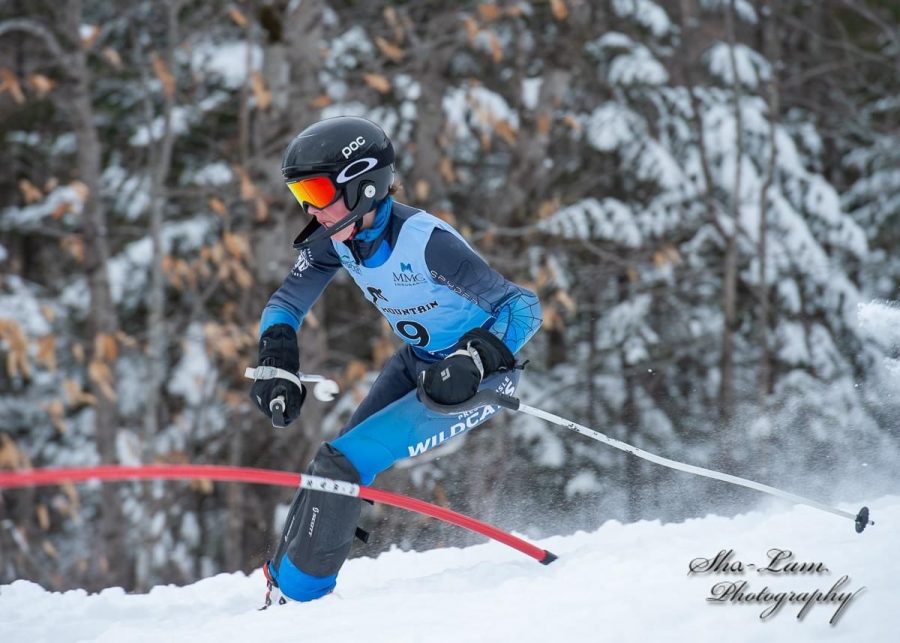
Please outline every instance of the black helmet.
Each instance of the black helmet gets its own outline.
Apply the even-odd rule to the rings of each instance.
[[[289,143],[283,156],[282,171],[289,188],[307,214],[309,205],[319,208],[324,208],[342,197],[350,214],[330,228],[319,228],[301,241],[302,233],[294,245],[298,248],[331,235],[354,223],[359,226],[364,215],[375,207],[377,202],[385,198],[393,181],[394,150],[390,140],[380,127],[367,119],[349,116],[340,116],[320,121],[306,128]]]

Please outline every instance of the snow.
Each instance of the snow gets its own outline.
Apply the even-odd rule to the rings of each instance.
[[[883,300],[876,300],[866,304],[858,304],[858,317],[860,326],[870,335],[875,338],[894,346],[900,345],[900,303]]]
[[[147,295],[146,291],[149,280],[149,270],[152,259],[152,240],[148,237],[143,237],[127,246],[107,263],[108,267],[111,293],[115,302],[120,302],[129,307],[133,307]],[[215,217],[198,215],[191,219],[163,225],[162,236],[163,255],[170,254],[176,246],[180,251],[187,252],[200,248],[207,239],[209,233],[217,223]],[[78,278],[69,285],[61,297],[61,302],[75,311],[86,311],[89,300],[87,285],[85,278]]]
[[[140,437],[133,431],[126,429],[120,429],[116,435],[116,447],[117,461],[124,466],[140,466],[142,463],[142,446]]]
[[[42,311],[42,302],[29,287],[31,285],[16,274],[3,275],[2,288],[0,292],[0,318],[14,320],[22,329],[27,336],[34,337],[46,335],[51,332],[52,328]]]
[[[636,364],[648,359],[647,345],[658,343],[658,337],[646,321],[653,298],[648,294],[640,294],[613,307],[604,313],[597,325],[597,347],[601,349],[610,349],[621,346],[626,364]]]
[[[194,173],[191,181],[199,185],[208,186],[217,186],[227,184],[233,180],[233,172],[226,162],[218,161],[206,165]]]
[[[645,128],[643,122],[639,116],[629,109],[621,104],[613,102],[607,102],[595,109],[589,119],[587,130],[587,137],[590,144],[600,151],[611,151],[645,134]]]
[[[794,321],[787,320],[779,323],[776,333],[778,344],[777,355],[780,360],[787,364],[796,366],[809,363],[810,359],[806,337],[806,333],[802,324]]]
[[[83,194],[73,185],[58,186],[41,201],[24,207],[10,207],[0,210],[0,229],[9,230],[39,226],[59,208],[66,204],[70,205],[71,210],[62,216],[63,220],[67,222],[80,215],[84,205]]]
[[[760,54],[743,44],[737,44],[733,45],[734,61],[734,66],[732,66],[730,47],[725,43],[719,42],[714,45],[706,52],[705,57],[710,70],[715,75],[720,78],[727,84],[733,84],[736,72],[738,82],[748,87],[756,88],[760,81],[767,81],[771,76],[771,67],[768,61]]]
[[[538,228],[549,233],[572,239],[589,239],[593,238],[613,241],[628,247],[638,247],[642,240],[631,209],[625,204],[613,198],[601,199],[588,198],[561,209],[539,224]]]
[[[608,76],[611,83],[625,86],[637,84],[660,85],[668,81],[668,74],[664,67],[652,54],[649,49],[641,45],[636,45],[631,52],[616,56],[610,67]]]
[[[188,133],[191,125],[197,122],[204,113],[216,108],[229,99],[223,92],[215,92],[197,103],[196,105],[182,106],[177,105],[172,108],[170,126],[175,136]],[[155,141],[161,140],[165,132],[165,120],[163,116],[158,116],[151,122],[150,126],[139,126],[129,140],[129,144],[138,147],[146,146]]]
[[[618,16],[625,18],[630,18],[650,31],[654,36],[661,37],[672,31],[673,27],[671,20],[665,10],[650,0],[613,0],[612,5],[613,9]]]
[[[589,494],[598,492],[604,490],[603,482],[598,478],[594,472],[588,471],[580,471],[568,481],[565,487],[565,492],[567,499],[580,494]]]
[[[114,210],[123,214],[128,221],[135,221],[147,211],[151,204],[150,186],[151,180],[149,174],[129,174],[122,166],[114,165],[107,168],[102,177],[103,193],[111,196],[115,203]]]
[[[355,69],[360,66],[360,61],[370,60],[375,52],[375,48],[362,26],[356,25],[337,37],[330,40],[324,53],[325,57],[323,67],[318,73],[320,85],[326,88],[327,93],[334,103],[324,108],[321,115],[322,119],[342,115],[353,115],[366,117],[375,120],[372,115],[367,114],[369,106],[362,103],[347,100],[348,88],[345,75],[348,70]],[[412,78],[406,75],[400,82],[410,84]]]
[[[587,120],[586,135],[589,144],[600,151],[606,152],[617,150],[622,154],[621,165],[642,181],[655,181],[660,187],[670,190],[685,190],[688,181],[681,166],[670,150],[663,144],[649,136],[649,127],[647,122],[635,112],[620,103],[609,101],[596,108]],[[658,227],[658,222],[648,219],[650,229]]]
[[[661,187],[669,190],[682,189],[686,181],[681,167],[670,151],[663,145],[651,139],[646,141],[643,146],[635,145],[625,150],[625,161],[634,163],[636,176],[640,179],[648,181],[652,180],[657,182]]]
[[[158,116],[153,121],[150,126],[142,126],[138,127],[133,136],[128,140],[130,145],[139,147],[149,145],[152,141],[157,141],[163,138],[165,130],[165,120],[163,116]],[[189,125],[193,109],[192,107],[186,107],[176,106],[172,108],[170,126],[175,135],[183,134],[189,130]]]
[[[795,314],[800,312],[801,307],[801,298],[798,285],[795,280],[788,278],[783,278],[774,285],[781,303],[787,313]]]
[[[734,5],[735,13],[738,17],[746,22],[753,24],[757,24],[757,14],[752,4],[747,0],[735,0]],[[709,10],[730,11],[731,0],[701,0],[700,4],[704,9]]]
[[[94,31],[97,27],[96,25],[86,24],[80,24],[79,27],[79,35],[82,40],[87,39],[93,35]]]
[[[602,50],[609,48],[631,49],[635,44],[634,40],[620,32],[610,31],[586,46],[586,49],[598,55],[602,54]]]
[[[884,367],[893,375],[892,381],[900,381],[900,360],[895,357],[900,346],[900,306],[897,302],[881,300],[876,300],[865,304],[861,303],[857,304],[857,317],[861,333],[867,338],[874,342],[890,355],[883,358]]]
[[[207,354],[202,324],[198,322],[192,322],[185,333],[181,348],[181,358],[169,378],[167,388],[171,394],[183,397],[191,406],[198,406],[211,394],[210,390],[215,384],[214,369]]]
[[[419,99],[421,95],[421,83],[408,74],[396,74],[392,80],[393,85],[398,95],[410,101],[415,101]]]
[[[521,94],[522,98],[522,102],[526,109],[533,110],[537,107],[539,98],[540,90],[543,80],[542,76],[533,78],[526,78],[522,80],[522,89]]]
[[[805,205],[808,210],[822,219],[828,224],[837,225],[842,217],[840,200],[836,190],[822,177],[817,175],[811,178],[809,189],[806,194],[806,201]],[[865,246],[861,250],[865,252]]]
[[[366,117],[368,109],[367,105],[359,101],[353,101],[345,103],[334,103],[322,109],[322,119],[332,118],[340,116],[355,116]]]
[[[41,140],[41,136],[36,132],[28,132],[20,130],[8,132],[6,135],[6,140],[10,143],[20,143],[25,145],[36,146],[40,144]]]
[[[248,44],[244,41],[231,41],[218,44],[210,43],[201,43],[194,46],[190,62],[193,71],[201,73],[205,72],[219,75],[222,79],[225,86],[234,89],[239,88],[244,84],[249,72],[261,70],[263,56],[262,49],[259,45],[252,45],[250,49],[250,69],[247,68],[247,50]]]
[[[362,25],[356,25],[329,42],[328,54],[326,62],[326,66],[348,69],[356,68],[360,60],[370,59],[375,53],[375,48]]]
[[[409,100],[401,103],[399,111],[389,106],[371,106],[359,101],[335,102],[321,110],[321,118],[326,119],[341,116],[359,116],[378,123],[392,141],[396,147],[399,143],[408,141],[415,121],[416,113],[415,104]]]
[[[450,642],[485,641],[537,642],[586,640],[641,641],[806,641],[819,640],[878,643],[895,640],[900,614],[895,608],[896,580],[900,567],[896,557],[894,532],[900,519],[900,496],[872,497],[867,503],[877,524],[856,535],[850,521],[806,507],[771,506],[730,518],[711,515],[670,525],[648,520],[625,525],[611,520],[594,532],[547,538],[535,543],[560,557],[545,567],[495,542],[464,548],[443,548],[420,553],[391,550],[375,558],[353,558],[344,567],[336,593],[310,604],[292,603],[260,612],[264,583],[261,571],[218,575],[184,587],[158,585],[147,594],[127,594],[115,587],[91,595],[81,589],[57,594],[24,580],[0,587],[0,640],[57,643],[92,641],[99,643],[262,641],[317,643],[357,643],[361,640]],[[783,573],[755,571],[768,566],[779,550],[792,552],[790,562],[823,563],[823,572]],[[743,581],[745,598],[768,587],[769,601],[725,602],[707,600]],[[730,549],[729,564],[741,563],[743,571],[701,571],[705,562]],[[842,597],[805,603],[788,592],[827,592],[836,585]],[[861,502],[838,506],[855,514]]]
[[[143,403],[145,404],[148,391],[147,382],[146,363],[140,356],[127,353],[119,355],[115,365],[115,373],[118,408],[123,415],[133,417],[141,415]]]
[[[546,467],[556,469],[562,468],[566,462],[566,451],[565,444],[558,432],[554,431],[543,422],[531,416],[522,415],[513,422],[512,433],[518,440],[527,443],[534,443],[534,466],[539,467]]]
[[[58,136],[51,146],[51,154],[55,156],[56,155],[71,154],[76,152],[78,143],[76,134],[72,132],[68,132]]]
[[[449,90],[442,100],[443,107],[447,120],[447,125],[458,138],[466,138],[470,127],[477,133],[486,134],[492,133],[498,123],[505,122],[515,130],[519,129],[519,115],[509,105],[501,95],[482,86],[473,84],[466,84],[465,86]]]

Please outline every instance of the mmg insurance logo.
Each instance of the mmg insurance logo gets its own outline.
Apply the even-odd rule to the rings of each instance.
[[[398,286],[412,286],[426,283],[422,273],[414,272],[411,264],[400,262],[400,272],[393,272],[394,284]]]

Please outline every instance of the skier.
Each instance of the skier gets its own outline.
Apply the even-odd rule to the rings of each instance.
[[[393,201],[394,147],[382,129],[367,119],[341,116],[320,121],[303,130],[286,148],[282,169],[287,186],[305,212],[314,217],[293,242],[299,253],[295,266],[261,313],[258,363],[295,373],[300,369],[297,332],[306,314],[342,265],[405,344],[387,362],[370,391],[336,439],[323,443],[309,466],[308,474],[367,485],[397,460],[419,454],[489,418],[497,409],[487,406],[456,416],[431,412],[417,399],[417,380],[421,377],[424,391],[439,404],[456,404],[468,400],[483,386],[512,395],[519,380],[514,356],[541,325],[541,309],[535,294],[506,280],[486,263],[450,225],[424,211]],[[310,601],[330,593],[352,543],[360,511],[360,499],[300,489],[293,499],[275,554],[263,567],[269,583],[267,605],[277,598]],[[273,400],[283,399],[285,425],[297,418],[307,394],[303,386],[286,379],[256,379],[249,394],[261,411],[271,418]]]

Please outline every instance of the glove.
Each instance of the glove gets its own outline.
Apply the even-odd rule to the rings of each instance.
[[[250,389],[250,396],[262,413],[271,419],[273,415],[270,405],[273,400],[282,396],[285,401],[283,414],[284,426],[288,425],[299,416],[301,408],[306,396],[305,388],[289,380],[276,377],[272,379],[256,379]],[[258,366],[270,366],[282,369],[292,373],[297,373],[299,369],[299,351],[296,332],[292,327],[286,324],[275,324],[267,329],[260,337]]]
[[[484,378],[496,372],[513,368],[515,364],[515,358],[507,346],[498,338],[485,329],[476,328],[465,333],[454,347],[454,352],[444,359],[429,366],[424,372],[423,387],[427,395],[437,403],[447,405],[459,404],[474,396]]]

